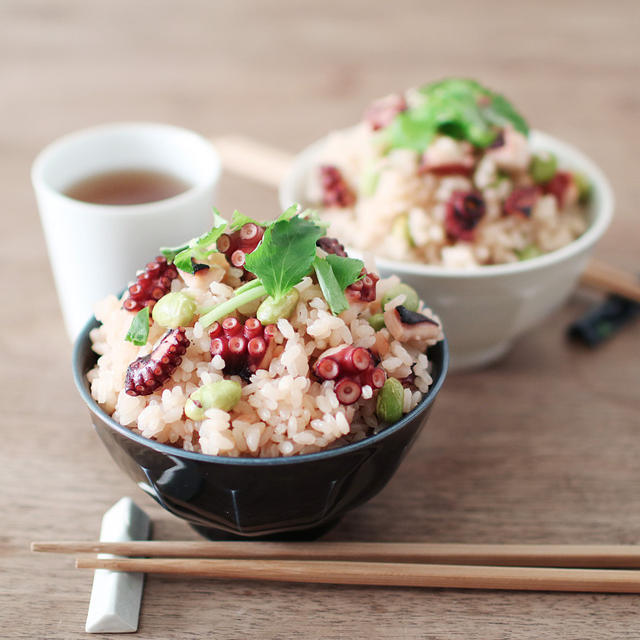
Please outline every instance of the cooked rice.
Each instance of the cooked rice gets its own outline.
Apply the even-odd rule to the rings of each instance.
[[[218,355],[211,358],[208,331],[197,322],[185,331],[190,344],[179,366],[162,388],[148,396],[129,396],[123,390],[127,368],[135,359],[150,352],[166,330],[152,323],[147,344],[139,348],[124,340],[134,315],[122,308],[122,301],[111,295],[96,306],[95,315],[102,324],[91,332],[92,347],[100,356],[96,365],[88,374],[93,398],[118,422],[140,435],[190,451],[214,455],[272,457],[309,453],[359,440],[382,427],[375,414],[375,395],[370,387],[365,387],[360,400],[349,406],[340,405],[331,381],[318,381],[310,372],[316,357],[329,347],[352,345],[368,348],[384,345],[381,365],[388,375],[403,379],[413,373],[415,380],[405,391],[404,412],[408,412],[420,402],[432,382],[426,348],[442,339],[442,332],[420,344],[401,344],[384,328],[376,334],[366,318],[380,310],[380,297],[399,280],[392,278],[378,282],[376,302],[354,304],[338,317],[331,314],[318,286],[307,276],[297,287],[301,297],[291,318],[278,321],[277,349],[267,371],[259,368],[247,384],[237,376],[224,376],[243,384],[241,400],[230,412],[208,409],[202,422],[185,418],[184,407],[188,396],[200,386],[223,378],[224,360]],[[220,254],[211,256],[212,268],[195,276],[182,273],[172,284],[172,290],[188,293],[203,307],[229,300],[240,281],[241,272],[227,266]],[[401,296],[387,306],[395,306],[404,300]],[[428,308],[423,313],[435,318]]]
[[[318,160],[318,165],[336,166],[357,198],[353,206],[320,208],[324,219],[330,223],[329,234],[340,238],[347,246],[395,260],[414,261],[460,268],[519,261],[518,253],[532,246],[545,253],[561,248],[581,235],[587,228],[585,209],[578,204],[577,189],[571,190],[563,207],[559,208],[556,198],[549,194],[540,196],[529,218],[518,215],[502,216],[503,204],[515,187],[532,186],[532,180],[527,171],[532,154],[526,137],[512,129],[505,129],[506,143],[501,147],[485,150],[476,161],[472,176],[452,175],[439,176],[419,171],[422,153],[407,149],[396,149],[389,152],[381,145],[379,135],[364,122],[352,128],[331,134]],[[444,224],[446,204],[454,191],[468,192],[473,189],[482,194],[487,212],[476,228],[472,243],[448,238]],[[426,150],[434,162],[457,164],[470,157],[470,144],[440,134]],[[310,172],[306,186],[306,199],[313,204],[324,201],[319,171]],[[378,176],[374,192],[370,194],[364,183],[373,173]],[[411,242],[407,241],[403,228],[409,230]]]

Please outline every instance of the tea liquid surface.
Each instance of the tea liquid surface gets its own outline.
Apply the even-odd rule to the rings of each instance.
[[[190,185],[173,175],[155,170],[135,169],[125,169],[106,172],[87,177],[75,183],[64,192],[66,196],[84,202],[105,205],[131,205],[155,202],[176,196],[190,188]]]

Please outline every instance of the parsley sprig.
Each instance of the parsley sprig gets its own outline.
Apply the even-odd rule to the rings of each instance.
[[[268,294],[278,300],[305,277],[310,271],[316,255],[316,241],[324,235],[324,230],[313,222],[299,216],[288,219],[279,219],[266,229],[262,241],[254,251],[246,256],[245,268],[259,278]]]
[[[509,124],[522,134],[528,135],[528,124],[505,97],[486,88],[473,80],[461,78],[450,78],[425,85],[419,89],[422,100],[415,106],[397,115],[388,128],[382,134],[392,148],[409,148],[422,152],[439,132],[457,139],[467,140],[477,147],[486,148],[495,140],[500,130]]]
[[[313,264],[317,279],[324,296],[332,311],[336,315],[347,309],[349,305],[344,292],[347,286],[359,279],[363,264],[361,260],[329,254],[324,259],[316,255]]]
[[[211,230],[185,244],[175,247],[161,247],[160,251],[166,257],[169,262],[173,262],[177,268],[193,275],[194,271],[193,261],[204,260],[211,254],[217,252],[215,245],[216,241],[225,231],[228,225],[227,221],[214,208],[214,224]]]
[[[267,225],[262,240],[256,249],[246,256],[245,268],[256,276],[255,280],[240,287],[231,299],[205,311],[198,321],[205,327],[225,317],[244,304],[268,295],[277,301],[314,271],[326,300],[334,314],[339,314],[349,306],[344,293],[345,288],[357,280],[364,265],[358,260],[329,255],[325,259],[317,256],[316,241],[325,234],[326,228],[313,211],[300,212],[298,205],[294,205],[281,214],[275,221]],[[231,224],[240,225],[252,220],[235,213]]]
[[[136,346],[143,346],[147,343],[149,332],[150,318],[149,307],[145,306],[135,316],[126,335],[125,340],[131,342]]]
[[[300,211],[299,205],[293,205],[271,223],[259,222],[235,211],[230,224],[214,210],[214,224],[211,230],[189,242],[177,247],[160,249],[169,262],[173,262],[178,268],[189,273],[193,273],[193,260],[203,260],[216,250],[215,243],[224,232],[233,232],[249,222],[265,227],[263,238],[255,250],[246,256],[245,269],[257,277],[238,288],[231,299],[209,308],[201,309],[199,322],[204,328],[229,315],[242,306],[252,301],[269,296],[277,302],[306,277],[314,272],[326,300],[332,312],[337,315],[349,307],[344,290],[359,278],[363,268],[362,261],[330,254],[324,257],[318,255],[316,243],[326,232],[326,227],[314,211]],[[127,339],[138,345],[146,344],[149,328],[149,310],[145,307],[133,320]]]

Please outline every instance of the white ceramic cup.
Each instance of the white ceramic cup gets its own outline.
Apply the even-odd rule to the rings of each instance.
[[[149,123],[115,123],[79,131],[55,141],[40,153],[33,164],[31,175],[63,316],[68,334],[73,341],[91,315],[94,303],[110,293],[117,293],[135,278],[136,272],[157,255],[160,246],[176,245],[206,231],[212,224],[212,207],[221,170],[220,159],[214,147],[204,138],[190,131],[169,125]],[[152,170],[170,174],[192,186],[177,196],[155,202],[132,205],[100,205],[78,201],[64,195],[64,191],[78,181],[96,174],[123,169]]]
[[[383,276],[396,275],[416,289],[422,299],[440,316],[449,344],[451,360],[450,372],[489,365],[506,353],[517,338],[542,321],[570,295],[585,267],[593,247],[609,226],[614,208],[614,199],[608,180],[597,166],[576,148],[545,133],[533,131],[530,136],[531,149],[550,151],[556,155],[560,166],[579,171],[587,177],[591,185],[591,200],[588,207],[589,227],[582,236],[558,250],[522,262],[479,267],[474,269],[458,269],[412,262],[396,261],[376,256],[378,271]],[[293,202],[305,203],[306,188],[310,173],[316,169],[327,138],[308,147],[297,156],[289,173],[281,184],[279,194],[281,207],[285,208]],[[360,253],[347,247],[350,255],[358,257]]]

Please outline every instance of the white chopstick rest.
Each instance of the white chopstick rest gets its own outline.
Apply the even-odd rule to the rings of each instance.
[[[96,570],[91,595],[85,630],[89,633],[124,633],[133,632],[137,630],[145,574],[117,572],[106,570]],[[128,497],[124,497],[104,513],[101,526],[100,541],[111,542],[122,542],[136,540],[148,540],[150,535],[150,517]],[[109,554],[100,554],[98,558],[112,558],[117,557]]]

